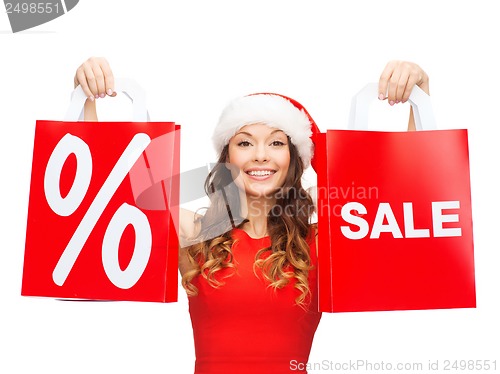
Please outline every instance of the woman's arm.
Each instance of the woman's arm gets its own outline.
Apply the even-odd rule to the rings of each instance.
[[[429,77],[421,67],[413,62],[392,60],[388,62],[380,76],[379,83],[379,99],[383,100],[387,99],[389,104],[392,106],[400,102],[404,103],[408,100],[412,90],[415,85],[419,86],[423,91],[429,94]],[[314,186],[307,189],[307,191],[311,196],[317,211],[317,188]],[[415,125],[413,111],[410,107],[410,115],[408,125],[408,131],[415,131]],[[313,132],[319,132],[319,128],[315,130]]]
[[[411,62],[394,60],[388,62],[381,75],[379,81],[379,100],[385,100],[386,98],[391,106],[401,102],[405,103],[408,99],[414,86],[416,85],[429,95],[429,77],[420,66]],[[408,131],[415,131],[415,124],[414,120],[413,109],[410,107],[410,115],[408,125]]]
[[[95,100],[99,98],[103,98],[107,95],[112,97],[116,96],[116,92],[114,90],[114,77],[111,69],[106,59],[101,57],[90,57],[77,68],[74,79],[74,87],[80,85],[88,98],[84,107],[84,120],[89,121],[97,121],[97,117]]]
[[[74,87],[80,85],[87,97],[84,108],[84,120],[89,121],[97,121],[96,104],[96,100],[107,96],[114,97],[116,94],[114,87],[115,82],[113,73],[107,60],[102,57],[90,57],[77,68],[74,78]],[[179,227],[179,268],[182,274],[192,267],[187,256],[186,247],[192,243],[191,239],[196,236],[199,229],[198,215],[193,212],[180,208]]]

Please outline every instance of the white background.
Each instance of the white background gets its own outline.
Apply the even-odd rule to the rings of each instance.
[[[174,120],[182,125],[181,169],[186,170],[215,160],[209,139],[221,109],[233,96],[272,90],[292,97],[303,103],[322,129],[345,128],[351,96],[367,82],[375,81],[389,59],[414,60],[429,73],[435,115],[440,128],[469,128],[477,291],[477,309],[335,314],[324,314],[313,345],[310,361],[317,364],[325,360],[341,363],[360,360],[376,363],[422,363],[424,367],[439,359],[441,374],[445,360],[495,360],[500,372],[499,314],[499,177],[500,150],[498,137],[499,71],[498,37],[500,30],[496,1],[277,1],[273,0],[231,1],[113,1],[83,0],[67,15],[23,33],[12,34],[6,13],[0,13],[0,148],[1,155],[0,256],[0,373],[193,373],[194,351],[186,297],[180,288],[180,301],[174,304],[66,302],[20,296],[34,127],[37,119],[61,120],[68,104],[75,69],[89,56],[107,56],[116,75],[135,78],[147,91],[151,120]],[[403,129],[408,107],[388,108],[381,115]],[[227,344],[238,344],[244,335]],[[332,371],[310,370],[312,374]]]

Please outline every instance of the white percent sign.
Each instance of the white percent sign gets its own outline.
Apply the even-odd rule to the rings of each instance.
[[[115,213],[108,225],[102,243],[102,261],[105,272],[111,282],[116,286],[123,289],[128,289],[135,285],[142,275],[148,263],[151,251],[152,239],[151,229],[146,215],[136,207],[123,203]],[[69,216],[79,207],[88,190],[92,175],[92,156],[88,146],[81,138],[67,133],[58,143],[54,149],[48,161],[44,178],[44,190],[48,204],[55,213],[61,216]],[[58,261],[52,276],[55,283],[60,286],[64,284],[79,255],[97,222],[116,191],[136,161],[151,142],[150,136],[143,133],[139,133],[134,136],[121,155],[93,200]],[[133,226],[135,233],[135,241],[133,255],[126,269],[121,270],[118,259],[119,243],[125,229],[129,224]],[[75,178],[68,194],[63,198],[60,191],[60,178],[64,164],[70,154],[75,154],[77,161],[77,166]]]

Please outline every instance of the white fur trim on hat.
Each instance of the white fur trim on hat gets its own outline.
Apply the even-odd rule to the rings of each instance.
[[[273,94],[255,94],[234,99],[223,111],[213,134],[212,139],[217,153],[220,154],[224,147],[240,128],[246,125],[261,123],[283,130],[289,136],[291,141],[296,147],[305,168],[309,166],[313,151],[313,144],[311,138],[311,122],[308,116],[303,110],[298,108],[287,99],[279,95]]]

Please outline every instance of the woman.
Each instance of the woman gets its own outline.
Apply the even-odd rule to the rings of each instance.
[[[305,109],[295,100],[276,94],[255,94],[233,100],[224,110],[214,132],[213,140],[219,155],[218,163],[207,179],[205,186],[211,202],[205,213],[200,215],[185,211],[181,212],[180,239],[188,245],[180,250],[179,265],[183,285],[189,295],[189,307],[193,327],[196,355],[195,373],[304,373],[314,335],[321,317],[317,310],[316,261],[317,250],[316,227],[309,222],[315,205],[301,184],[302,173],[310,164],[314,148],[310,136],[318,128]],[[391,61],[386,66],[379,80],[380,100],[387,99],[390,105],[407,101],[413,87],[417,85],[429,93],[428,77],[417,64],[401,61]],[[101,58],[90,58],[77,69],[75,85],[80,84],[89,98],[85,106],[85,119],[96,120],[95,99],[115,95],[113,76],[107,60]],[[413,116],[410,112],[409,129],[414,129]]]

